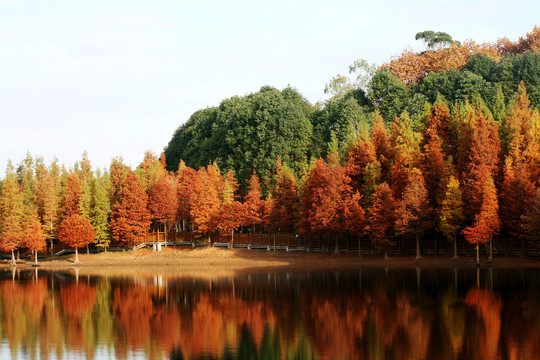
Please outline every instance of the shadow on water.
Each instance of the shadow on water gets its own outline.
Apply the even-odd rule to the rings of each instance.
[[[533,359],[540,351],[540,274],[538,269],[415,269],[410,270],[372,269],[307,273],[277,273],[250,275],[213,280],[177,279],[158,274],[148,278],[79,276],[76,272],[8,271],[0,273],[0,332],[2,336],[2,353],[8,352],[14,357],[40,358],[54,354],[58,359],[73,353],[81,353],[88,358],[130,358],[138,353],[147,358],[192,359],[458,359]]]

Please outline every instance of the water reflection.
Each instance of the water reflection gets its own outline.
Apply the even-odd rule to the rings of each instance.
[[[45,272],[4,272],[0,278],[0,355],[8,354],[13,358],[72,358],[74,354],[91,359],[113,358],[186,359],[532,359],[540,353],[540,285],[539,270],[415,270],[371,270],[301,274],[276,274],[243,276],[218,280],[181,279],[158,275],[152,278],[122,278],[80,277],[73,273]]]

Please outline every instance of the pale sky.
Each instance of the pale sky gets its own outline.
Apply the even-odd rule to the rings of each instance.
[[[323,85],[338,73],[346,74],[350,63],[359,57],[380,65],[407,48],[422,49],[422,43],[413,39],[417,32],[427,30],[448,32],[456,40],[474,39],[478,42],[493,42],[504,35],[514,42],[540,23],[540,1],[532,1],[421,1],[346,1],[290,0],[252,1],[94,0],[90,1],[0,0],[0,178],[3,178],[7,160],[19,164],[27,153],[43,156],[48,165],[55,156],[68,167],[72,166],[86,150],[94,167],[108,167],[112,157],[121,155],[127,164],[134,168],[140,163],[146,150],[159,154],[167,144],[175,130],[196,110],[217,105],[225,98],[257,92],[261,86],[268,85],[282,89],[290,84],[313,103],[324,100]]]

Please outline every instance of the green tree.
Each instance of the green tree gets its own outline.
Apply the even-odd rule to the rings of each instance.
[[[453,255],[452,259],[457,259],[457,250],[456,235],[460,232],[462,224],[465,218],[463,209],[464,205],[462,199],[462,195],[459,183],[459,180],[452,176],[447,184],[445,196],[442,203],[441,211],[439,217],[439,228],[448,241],[452,243],[453,251]]]
[[[106,251],[109,246],[112,239],[112,234],[110,226],[111,207],[109,196],[111,184],[109,175],[106,172],[102,174],[98,170],[96,178],[92,182],[92,192],[93,196],[91,212],[91,221],[93,228],[94,226],[95,234],[94,243],[96,247]]]
[[[377,72],[371,80],[369,87],[369,96],[375,108],[378,109],[386,122],[392,121],[403,112],[407,105],[410,97],[409,91],[405,85],[391,74],[390,70],[386,69]]]
[[[443,47],[446,45],[451,45],[454,41],[450,35],[444,32],[436,32],[429,30],[425,31],[419,32],[415,35],[415,40],[422,40],[424,43],[427,49],[432,49],[436,47]]]
[[[265,186],[270,183],[275,160],[278,156],[297,173],[301,173],[305,170],[312,141],[312,125],[310,121],[312,107],[297,91],[287,88],[282,91],[269,87],[264,87],[258,92],[242,97],[234,97],[222,101],[218,108],[209,109],[193,114],[189,121],[177,130],[165,150],[168,170],[175,171],[178,167],[179,160],[183,159],[188,167],[196,168],[205,165],[214,160],[220,168],[226,170],[233,170],[240,184],[244,184],[254,169]]]

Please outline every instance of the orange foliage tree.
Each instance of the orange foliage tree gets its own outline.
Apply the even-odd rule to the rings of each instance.
[[[467,241],[472,244],[476,244],[476,263],[479,264],[479,243],[489,243],[489,260],[492,260],[492,247],[491,243],[493,236],[500,230],[500,220],[498,214],[499,209],[496,190],[492,177],[488,175],[481,190],[482,201],[480,211],[475,217],[473,225],[467,227],[462,231]]]
[[[419,261],[422,257],[420,253],[420,237],[433,223],[431,219],[432,209],[429,204],[427,191],[422,173],[417,169],[413,169],[409,177],[407,186],[403,194],[403,198],[399,201],[396,211],[396,221],[395,226],[397,234],[414,234],[416,239],[416,254],[415,261]]]
[[[216,216],[217,225],[216,226],[217,230],[225,234],[231,233],[231,239],[230,246],[234,247],[234,230],[238,228],[242,223],[245,217],[244,212],[245,208],[240,202],[235,199],[236,195],[235,194],[238,184],[231,170],[228,170],[223,186],[222,193],[222,201],[217,215]]]
[[[456,69],[461,70],[467,63],[472,55],[479,54],[483,54],[498,62],[500,58],[499,50],[496,45],[486,43],[482,44],[478,44],[473,41],[467,40],[461,44],[454,42],[447,48],[440,47],[434,50],[417,53],[410,49],[404,51],[400,56],[392,58],[390,62],[380,67],[383,69],[388,68],[394,77],[406,84],[420,83],[422,79],[432,72],[436,73],[443,70]]]
[[[78,176],[74,173],[69,173],[66,178],[66,186],[63,199],[63,204],[64,216],[67,217],[80,214],[80,209],[79,205],[81,200],[82,190],[80,180]]]
[[[362,255],[361,238],[366,232],[366,214],[361,204],[362,195],[357,191],[345,201],[343,205],[343,209],[344,221],[345,229],[358,238],[358,247],[359,245],[358,253],[360,257]]]
[[[310,234],[323,233],[326,237],[335,236],[335,252],[338,253],[338,241],[340,237],[346,229],[343,210],[345,200],[349,198],[351,192],[348,178],[345,174],[344,168],[338,164],[336,155],[330,155],[328,164],[321,158],[318,159],[309,174],[303,189],[302,200],[300,207],[300,219],[299,228],[305,233]]]
[[[395,220],[396,220],[395,210],[397,203],[388,184],[384,183],[377,187],[373,197],[373,205],[369,212],[369,220],[368,218],[369,227],[368,231],[374,244],[379,248],[384,250],[384,256],[385,260],[388,260],[388,251],[394,244],[393,238],[395,230],[394,229]]]
[[[298,215],[298,206],[297,183],[294,175],[291,170],[287,167],[282,166],[280,158],[277,158],[276,169],[275,184],[272,188],[269,195],[266,200],[265,209],[265,224],[267,229],[272,232],[293,232]]]
[[[167,241],[167,225],[174,223],[176,219],[177,211],[177,193],[175,187],[175,183],[166,172],[163,172],[161,176],[157,180],[150,188],[148,200],[148,207],[152,216],[152,220],[164,226],[165,242]]]
[[[211,233],[217,230],[216,225],[216,220],[219,213],[220,205],[220,194],[222,190],[222,179],[216,164],[209,164],[207,168],[201,167],[197,172],[197,181],[193,183],[193,202],[190,211],[190,213],[197,231],[202,234],[207,234],[209,245],[211,242]]]
[[[42,251],[46,246],[46,241],[45,236],[43,232],[41,224],[37,218],[31,223],[29,228],[25,231],[24,242],[25,246],[34,253],[35,266],[38,262],[38,251]]]
[[[252,227],[252,231],[257,226],[261,224],[263,220],[264,212],[264,201],[260,187],[259,177],[254,172],[251,176],[248,182],[248,192],[245,197],[244,208],[244,218],[243,225]]]
[[[79,264],[78,253],[78,248],[86,246],[94,240],[95,232],[89,220],[86,219],[79,215],[75,214],[65,218],[60,225],[60,230],[58,236],[60,241],[71,247],[75,248],[75,260],[74,265]]]
[[[537,110],[533,111],[530,107],[530,102],[523,82],[520,83],[516,99],[509,105],[507,116],[504,120],[504,125],[508,134],[508,154],[505,159],[504,168],[504,178],[501,188],[501,217],[506,232],[514,238],[521,238],[524,242],[527,234],[525,217],[532,204],[536,187],[539,182],[540,170],[540,132],[540,116]]]
[[[131,245],[133,247],[144,239],[150,226],[150,220],[151,216],[147,207],[148,201],[148,197],[138,177],[135,172],[130,171],[125,180],[117,203],[115,204],[111,214],[111,220],[110,224],[114,239],[120,243]]]
[[[189,167],[186,167],[184,162],[181,159],[177,173],[177,205],[178,203],[177,212],[177,217],[181,222],[182,230],[185,231],[192,226],[192,220],[191,211],[194,199],[193,189],[195,189],[198,175],[197,171]]]

